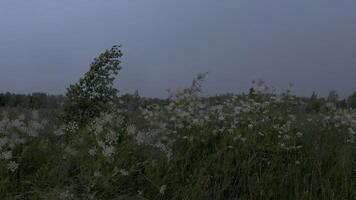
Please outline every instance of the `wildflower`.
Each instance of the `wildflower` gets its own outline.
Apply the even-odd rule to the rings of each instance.
[[[21,131],[24,131],[25,129],[25,125],[22,120],[16,119],[17,120],[12,121],[12,127],[13,127]]]
[[[349,143],[353,144],[354,142],[354,138],[349,138],[345,141],[348,143]]]
[[[128,171],[124,169],[120,169],[119,171],[122,176],[128,176],[129,174],[129,172]]]
[[[301,137],[303,136],[303,133],[299,132],[298,133],[297,131],[296,136],[300,138]]]
[[[67,146],[64,151],[69,154],[73,156],[77,155],[78,152],[76,150],[69,146]]]
[[[223,133],[225,130],[225,128],[223,127],[219,129],[218,128],[218,132]]]
[[[68,200],[73,198],[73,194],[69,193],[71,192],[67,190],[65,191],[63,191],[59,193],[59,199],[62,200]]]
[[[44,128],[42,124],[36,121],[32,121],[34,120],[30,121],[30,127],[35,130],[40,130]]]
[[[115,147],[107,145],[103,145],[105,146],[102,146],[102,152],[104,156],[108,158],[112,156],[115,152]]]
[[[292,115],[288,115],[288,116],[291,120],[292,121],[296,121],[296,116]]]
[[[67,123],[66,128],[65,126],[66,132],[72,133],[76,132],[79,128],[77,123],[73,121],[74,122],[71,122]]]
[[[161,150],[161,151],[166,152],[168,151],[168,147],[166,145],[159,141],[160,142],[157,142],[154,146]]]
[[[53,134],[57,136],[60,136],[65,134],[64,127],[64,126],[54,131]]]
[[[22,114],[18,116],[18,120],[23,121],[25,120],[25,116],[26,115]]]
[[[168,162],[170,159],[171,161],[171,159],[173,155],[172,151],[170,150],[168,150],[167,155]]]
[[[32,117],[34,120],[38,120],[39,118],[39,112],[37,110],[33,110],[32,113]]]
[[[180,123],[178,125],[177,123],[177,128],[181,129],[184,128],[184,125]]]
[[[111,130],[111,131],[108,132],[106,136],[106,141],[110,144],[115,144],[118,138],[118,133],[115,133],[117,132]]]
[[[173,116],[170,118],[170,122],[171,121],[173,122],[177,120],[175,116]]]
[[[239,138],[240,140],[242,136],[240,134],[238,135],[232,139],[234,140],[232,141],[237,141]]]
[[[101,177],[102,176],[101,172],[97,171],[95,172],[94,173],[94,177]]]
[[[139,131],[136,136],[136,142],[140,145],[144,144],[146,141],[146,135],[149,135],[144,132],[140,131]]]
[[[127,127],[127,131],[128,135],[132,135],[136,133],[136,127],[134,125],[130,125]]]
[[[97,148],[91,148],[93,149],[89,149],[88,153],[90,154],[88,155],[94,156],[95,155],[97,150],[95,149]]]
[[[284,139],[288,140],[292,137],[290,135],[284,135]]]
[[[12,158],[12,152],[10,151],[6,151],[1,154],[1,158],[6,159],[4,160],[8,160]]]
[[[7,137],[2,137],[4,138],[0,138],[0,149],[4,146],[9,142],[9,138]]]
[[[7,167],[11,172],[15,172],[17,169],[19,165],[14,161],[10,161],[7,166]]]
[[[162,185],[159,190],[160,194],[164,195],[165,192],[167,187],[166,185]]]

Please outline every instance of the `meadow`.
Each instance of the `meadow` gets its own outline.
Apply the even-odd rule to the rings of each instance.
[[[234,199],[356,199],[356,109],[349,105],[341,106],[336,102],[318,98],[304,98],[296,96],[289,90],[278,92],[262,83],[256,83],[248,94],[228,95],[221,97],[201,97],[204,75],[199,75],[189,88],[178,90],[170,95],[169,99],[153,101],[137,96],[126,98],[117,95],[112,83],[119,69],[121,53],[116,46],[94,59],[89,72],[75,85],[70,86],[62,107],[58,109],[34,109],[18,107],[0,107],[0,199],[56,199],[60,200],[83,199]]]

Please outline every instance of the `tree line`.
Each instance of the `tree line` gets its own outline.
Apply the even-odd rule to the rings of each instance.
[[[61,109],[66,98],[62,95],[52,95],[44,93],[18,94],[7,92],[5,93],[0,93],[0,107],[16,107],[32,109]],[[307,103],[308,110],[318,111],[325,103],[330,102],[335,103],[338,107],[345,108],[351,108],[356,109],[356,91],[348,97],[344,98],[340,98],[335,91],[331,91],[328,97],[320,97],[314,92],[310,97],[306,98],[299,98]],[[119,98],[129,110],[134,110],[141,105],[157,104],[164,105],[167,101],[166,99],[152,98],[141,97],[136,91],[134,94],[125,94],[120,96]],[[229,98],[234,94],[224,94],[208,97],[204,97],[201,99],[212,104],[217,104],[223,101],[227,98]]]
[[[33,109],[59,109],[61,108],[65,98],[63,95],[51,95],[44,93],[21,94],[16,94],[8,92],[6,93],[0,93],[0,107],[17,107]]]

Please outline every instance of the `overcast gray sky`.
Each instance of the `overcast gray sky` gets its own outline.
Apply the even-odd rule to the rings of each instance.
[[[248,91],[252,80],[261,78],[271,85],[282,88],[288,87],[288,82],[294,82],[294,89],[297,94],[310,95],[314,90],[325,96],[329,90],[336,90],[342,95],[347,95],[356,90],[356,0],[350,0],[177,0],[37,0],[0,0],[0,92],[9,92],[26,93],[40,91],[55,94],[64,93],[67,86],[77,81],[88,68],[92,59],[105,49],[115,44],[123,44],[124,59],[123,68],[119,77],[118,88],[123,92],[131,92],[138,89],[141,95],[163,97],[167,96],[166,89],[188,86],[195,75],[201,72],[209,72],[204,88],[205,94]]]

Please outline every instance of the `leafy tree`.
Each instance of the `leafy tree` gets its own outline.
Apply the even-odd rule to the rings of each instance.
[[[356,93],[355,91],[352,95],[347,98],[347,104],[351,107],[356,109]]]
[[[339,99],[339,96],[335,90],[333,90],[331,91],[330,92],[328,96],[327,99],[329,102],[337,103]]]
[[[306,107],[306,111],[309,112],[318,112],[320,111],[322,106],[322,102],[321,99],[319,99],[317,94],[314,91],[309,99],[308,99]]]
[[[120,46],[114,46],[109,50],[107,50],[94,59],[90,66],[90,70],[76,84],[72,85],[67,89],[66,98],[64,105],[64,120],[67,122],[75,122],[79,125],[83,125],[99,115],[102,112],[106,112],[110,110],[112,103],[116,100],[118,91],[117,89],[113,87],[113,82],[121,67],[121,63],[120,59],[123,55],[120,49]]]

